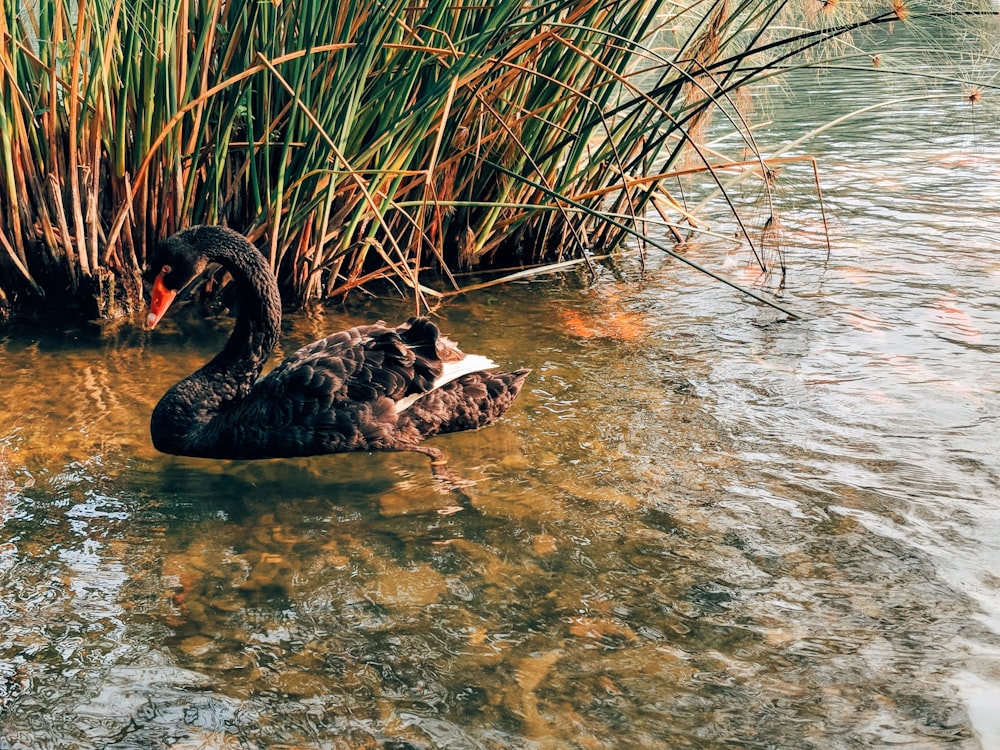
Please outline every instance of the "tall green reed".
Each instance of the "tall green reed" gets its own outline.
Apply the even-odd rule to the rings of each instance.
[[[0,23],[0,283],[1,303],[66,307],[102,317],[126,313],[142,305],[141,273],[149,247],[168,233],[196,223],[225,223],[248,234],[268,256],[288,303],[302,304],[387,280],[412,296],[418,309],[460,288],[455,271],[585,260],[639,236],[651,205],[661,209],[676,233],[697,221],[667,189],[679,174],[699,174],[726,194],[726,168],[738,163],[764,176],[768,157],[755,140],[742,95],[749,86],[795,66],[824,64],[858,54],[848,35],[915,22],[920,12],[901,3],[769,2],[762,0],[700,2],[580,0],[503,0],[470,4],[391,0],[376,4],[351,0],[333,6],[319,0],[53,0],[47,3],[7,2]],[[705,146],[703,135],[713,113],[739,139],[739,157],[725,157]],[[677,249],[648,237],[644,240],[676,255]]]

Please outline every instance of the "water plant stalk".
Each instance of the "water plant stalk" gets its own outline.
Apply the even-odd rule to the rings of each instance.
[[[411,295],[418,311],[461,289],[458,272],[581,260],[584,265],[632,240],[643,241],[646,214],[654,209],[677,213],[672,232],[699,232],[698,211],[668,193],[679,175],[698,173],[724,196],[749,248],[754,249],[754,230],[723,176],[732,164],[756,161],[764,174],[770,157],[754,136],[744,92],[784,71],[810,66],[831,68],[858,55],[858,44],[836,47],[853,35],[920,23],[920,18],[995,18],[990,8],[874,2],[848,4],[717,0],[685,4],[664,0],[624,3],[607,0],[499,0],[471,5],[388,0],[377,5],[350,0],[332,7],[319,0],[192,2],[188,0],[19,0],[5,4],[0,34],[0,310],[43,308],[98,318],[128,314],[143,306],[141,275],[151,246],[177,229],[200,223],[224,223],[248,235],[267,254],[288,304],[301,305],[389,282]],[[727,158],[706,145],[707,132],[734,134],[739,154]],[[679,254],[662,238],[649,244]]]

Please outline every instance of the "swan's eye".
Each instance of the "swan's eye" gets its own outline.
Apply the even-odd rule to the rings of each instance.
[[[171,273],[172,269],[170,265],[163,265],[161,269],[161,275],[165,275]]]

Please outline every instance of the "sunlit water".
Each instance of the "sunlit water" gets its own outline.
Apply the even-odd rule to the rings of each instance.
[[[877,136],[902,116],[895,111],[871,115],[846,138],[835,130],[813,144],[833,221],[830,259],[808,230],[786,224],[788,275],[782,301],[807,317],[790,321],[650,250],[643,274],[635,261],[585,277],[507,286],[446,304],[437,322],[465,348],[535,372],[511,414],[494,428],[435,440],[457,473],[474,482],[464,496],[440,491],[421,456],[389,454],[243,463],[168,458],[151,450],[147,419],[160,393],[218,350],[229,322],[177,311],[152,335],[129,323],[103,330],[10,329],[0,341],[0,748],[724,748],[999,748],[1000,742],[1000,230],[996,215],[1000,150],[947,129],[907,147]],[[390,304],[287,319],[282,344],[286,352],[331,330],[373,318],[402,319],[408,310]],[[690,247],[691,255],[747,284],[757,283],[746,254],[716,243]]]

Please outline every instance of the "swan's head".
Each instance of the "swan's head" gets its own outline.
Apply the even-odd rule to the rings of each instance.
[[[203,272],[208,264],[208,259],[204,246],[206,230],[215,229],[206,227],[195,227],[173,235],[160,244],[152,256],[146,278],[152,282],[149,312],[146,321],[148,329],[153,329],[163,316],[178,292],[190,283]]]

